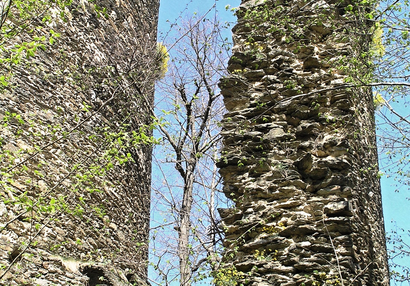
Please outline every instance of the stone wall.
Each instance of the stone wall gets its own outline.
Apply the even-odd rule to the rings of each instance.
[[[345,88],[346,84],[356,84],[368,78],[370,27],[361,15],[371,11],[371,6],[364,7],[356,1],[260,1],[244,0],[237,11],[238,23],[233,30],[235,44],[229,66],[230,75],[222,80],[220,84],[228,112],[223,119],[223,136],[224,144],[219,165],[224,181],[224,193],[235,202],[233,208],[220,210],[225,233],[224,280],[253,285],[389,285],[380,190],[375,140],[374,109],[371,90],[367,88]]]
[[[153,85],[156,75],[156,32],[159,1],[127,0],[98,0],[94,1],[76,0],[70,5],[56,5],[58,1],[46,1],[32,10],[24,10],[35,15],[24,20],[13,5],[4,26],[2,38],[5,49],[2,53],[2,84],[0,98],[0,166],[1,170],[0,203],[0,285],[143,285],[146,278],[150,198],[151,146],[151,111],[153,100]],[[23,47],[19,59],[17,54],[19,47]],[[3,61],[17,56],[16,61]],[[30,51],[33,46],[32,41],[39,45]],[[8,33],[14,29],[17,33]]]

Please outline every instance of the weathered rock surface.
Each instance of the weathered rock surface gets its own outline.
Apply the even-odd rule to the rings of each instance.
[[[228,111],[223,122],[223,134],[224,145],[219,165],[224,181],[224,193],[235,202],[235,208],[220,210],[226,237],[224,244],[227,249],[224,268],[234,267],[243,273],[232,278],[248,285],[340,285],[343,278],[344,285],[389,285],[379,180],[378,176],[373,104],[371,90],[366,88],[348,89],[339,88],[348,77],[346,70],[334,63],[346,56],[346,67],[350,58],[357,58],[362,52],[354,40],[354,22],[345,9],[350,1],[243,1],[237,12],[239,20],[233,31],[235,45],[228,69],[233,74],[221,80],[220,85]]]
[[[3,85],[0,95],[0,267],[0,276],[6,273],[0,281],[0,285],[114,285],[144,285],[146,279],[150,197],[151,145],[134,143],[130,138],[141,141],[142,128],[151,123],[150,111],[153,100],[154,64],[156,49],[156,30],[159,1],[113,0],[75,1],[63,11],[52,1],[30,1],[36,3],[47,2],[46,9],[42,15],[51,14],[50,19],[34,18],[27,22],[27,29],[7,40],[10,46],[32,41],[36,37],[45,36],[44,49],[39,47],[33,57],[23,54],[21,62],[12,67],[12,75],[8,86]],[[50,30],[61,35],[49,44]],[[10,75],[6,65],[1,65],[2,74]],[[149,138],[149,128],[143,134]],[[3,25],[13,24],[15,19]]]

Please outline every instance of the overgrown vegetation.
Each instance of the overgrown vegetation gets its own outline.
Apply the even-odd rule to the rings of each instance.
[[[108,7],[100,7],[92,1],[75,3],[70,0],[38,0],[20,1],[14,0],[1,2],[0,63],[1,68],[0,83],[2,99],[12,97],[14,91],[35,74],[45,85],[63,82],[84,100],[76,103],[72,113],[62,100],[50,107],[19,113],[18,109],[10,108],[1,113],[0,161],[1,165],[0,193],[3,205],[15,211],[15,217],[9,217],[0,229],[3,233],[17,221],[30,224],[29,239],[20,241],[19,247],[10,254],[12,258],[9,266],[2,265],[1,279],[14,267],[18,268],[23,256],[28,262],[34,256],[29,250],[39,244],[39,235],[67,215],[91,227],[93,221],[102,221],[94,231],[109,236],[111,219],[107,215],[107,206],[101,194],[115,191],[143,179],[140,170],[142,153],[149,153],[153,144],[160,144],[163,156],[157,155],[158,169],[163,175],[163,185],[154,185],[160,211],[171,214],[169,221],[162,221],[155,225],[152,235],[154,254],[153,266],[166,286],[180,279],[183,286],[208,279],[212,270],[216,285],[237,285],[247,275],[234,267],[218,270],[221,262],[218,257],[222,236],[218,229],[218,217],[215,210],[218,205],[220,181],[214,166],[219,140],[219,119],[223,110],[216,83],[223,74],[229,47],[221,36],[221,28],[217,22],[201,24],[198,16],[185,27],[179,27],[186,42],[179,47],[179,55],[170,61],[165,45],[147,46],[139,31],[132,32],[135,37],[125,37],[134,50],[128,51],[113,43],[111,56],[96,64],[81,64],[72,57],[72,52],[60,44],[66,35],[60,31],[81,11],[94,15],[99,20],[113,20]],[[374,86],[374,103],[378,113],[379,138],[381,169],[386,176],[396,178],[398,190],[409,185],[409,121],[407,92],[410,85],[408,48],[409,44],[408,1],[384,1],[379,5],[374,1],[354,1],[342,10],[358,23],[356,31],[349,31],[353,35],[360,34],[363,27],[373,26],[372,33],[363,35],[356,44],[368,47],[364,53],[350,59],[342,56],[335,67],[351,75],[342,88]],[[244,12],[236,10],[241,19],[248,21],[249,35],[245,44],[247,54],[254,62],[254,70],[261,68],[266,47],[263,38],[270,34],[282,37],[284,42],[303,41],[304,29],[284,13],[279,22],[276,15],[283,13],[283,6],[273,7],[262,1],[258,9]],[[405,235],[399,231],[389,235],[393,279],[400,282],[409,281],[408,268],[397,261],[397,257],[408,257],[409,250]],[[157,103],[163,112],[154,116],[149,109],[154,79],[164,78],[161,88],[167,102]],[[312,285],[339,285],[339,276],[320,272],[312,274]],[[79,238],[63,237],[47,245],[51,252],[67,251],[69,243],[84,244]],[[84,260],[117,260],[120,250],[100,253],[96,249],[86,251]],[[343,29],[335,26],[324,27],[327,15],[320,13],[307,24],[330,30]],[[144,257],[147,247],[136,234],[129,238],[136,247],[136,254]],[[137,209],[130,211],[121,223],[134,229],[136,223],[130,217],[141,217]],[[275,259],[275,252],[257,250],[254,254],[257,259]],[[286,87],[297,96],[303,96],[295,81],[287,81]],[[71,143],[80,139],[93,148],[83,150]],[[38,65],[37,60],[50,57],[56,60],[46,66]],[[262,231],[273,235],[279,226],[263,226]],[[165,140],[159,141],[151,134],[156,127]],[[230,71],[239,76],[249,70],[239,69]],[[238,160],[238,166],[243,166],[247,160]],[[296,53],[307,47],[295,46]],[[177,176],[168,174],[176,167]],[[145,204],[143,198],[134,205]],[[260,103],[259,108],[265,108],[267,103]],[[166,163],[172,165],[171,169],[162,166]],[[117,63],[122,64],[123,70],[118,70]],[[52,173],[62,166],[64,170]],[[363,75],[363,65],[368,73]]]
[[[1,266],[0,279],[11,279],[10,272],[19,279],[19,283],[31,283],[40,277],[19,272],[26,265],[53,253],[69,257],[74,256],[84,262],[117,263],[124,260],[132,271],[146,268],[148,230],[140,227],[148,224],[148,218],[144,212],[149,210],[149,192],[150,170],[147,166],[149,161],[152,145],[158,142],[152,135],[153,129],[159,123],[152,120],[151,113],[154,82],[158,77],[155,42],[145,41],[146,32],[139,30],[136,19],[141,16],[138,10],[127,14],[127,29],[117,29],[117,33],[108,34],[104,42],[95,41],[90,44],[87,40],[99,38],[98,25],[105,21],[111,24],[116,20],[108,7],[100,7],[91,1],[6,1],[2,3],[1,34],[1,91],[0,118],[1,122],[0,159],[1,232],[5,247],[12,249],[9,261]],[[107,241],[99,246],[89,237],[110,236],[116,233],[117,224],[127,231],[126,247],[114,247]],[[88,30],[84,26],[72,24],[78,17],[89,18],[93,28]],[[125,200],[107,200],[127,192],[135,195]],[[42,237],[51,231],[67,232],[66,235],[54,235],[52,239]],[[21,235],[16,239],[5,234],[12,229]],[[85,37],[70,37],[73,31]],[[81,254],[73,251],[73,244],[75,249],[82,249]],[[65,223],[72,226],[68,232]],[[88,231],[88,236],[84,236],[83,229]]]

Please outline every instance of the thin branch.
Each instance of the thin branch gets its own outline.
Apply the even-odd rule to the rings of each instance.
[[[333,241],[331,237],[328,229],[324,219],[324,208],[322,211],[323,215],[322,216],[322,221],[327,233],[332,247],[334,252],[337,264],[337,267],[339,276],[341,283],[342,286],[344,285],[343,278],[341,270],[339,258],[335,247]]]

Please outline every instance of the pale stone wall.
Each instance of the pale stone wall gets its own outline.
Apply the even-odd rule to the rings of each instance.
[[[35,57],[23,57],[22,62],[14,66],[9,86],[3,87],[0,96],[0,132],[1,136],[0,159],[1,172],[0,201],[0,276],[7,272],[0,281],[0,285],[97,285],[128,285],[132,283],[145,284],[147,265],[147,245],[149,222],[151,156],[150,129],[144,127],[151,124],[150,111],[152,107],[158,8],[159,1],[121,0],[103,0],[89,1],[75,0],[65,11],[65,22],[59,17],[61,9],[50,4],[53,11],[51,20],[43,22],[40,17],[32,20],[27,28],[11,39],[9,45],[31,41],[34,36],[50,36],[50,28],[61,35],[52,46],[46,40],[45,49],[38,48]],[[3,75],[10,71],[6,68],[2,68]]]
[[[380,190],[375,139],[374,112],[371,90],[367,88],[338,89],[350,76],[365,76],[366,68],[360,60],[361,53],[367,50],[368,23],[346,12],[351,6],[356,10],[356,1],[243,1],[238,12],[238,23],[233,30],[235,44],[228,68],[232,75],[221,80],[220,85],[228,111],[223,120],[223,136],[224,144],[219,165],[224,181],[224,193],[236,203],[234,208],[220,210],[226,237],[225,269],[236,270],[231,272],[225,271],[225,279],[242,282],[246,285],[341,285],[341,273],[344,285],[389,285]],[[321,93],[309,93],[323,89]],[[362,68],[355,72],[356,65]],[[358,59],[356,64],[350,59]],[[362,8],[370,11],[371,7]]]

